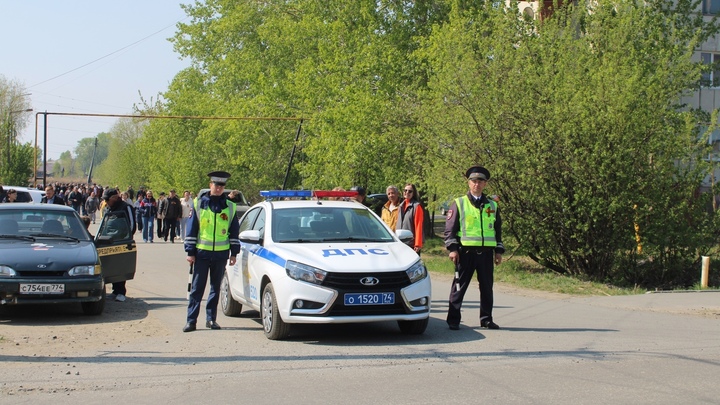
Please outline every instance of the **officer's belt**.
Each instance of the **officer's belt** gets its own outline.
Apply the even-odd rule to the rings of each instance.
[[[461,246],[460,249],[461,253],[474,253],[478,254],[483,253],[494,252],[494,247],[469,246]]]

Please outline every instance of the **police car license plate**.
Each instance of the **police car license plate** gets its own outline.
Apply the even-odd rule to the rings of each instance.
[[[65,284],[20,284],[20,294],[63,294],[65,291]]]
[[[346,306],[363,305],[391,305],[395,303],[394,296],[394,292],[383,292],[379,293],[346,293],[344,296],[344,303]]]

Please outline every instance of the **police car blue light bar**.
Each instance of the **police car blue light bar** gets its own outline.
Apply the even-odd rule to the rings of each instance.
[[[323,190],[273,190],[269,191],[261,191],[260,195],[265,198],[309,198],[313,197],[320,198],[326,198],[333,197],[337,198],[346,197],[352,197],[358,195],[357,191],[345,191]]]
[[[267,198],[278,198],[303,197],[308,198],[312,197],[312,190],[273,190],[271,191],[260,191],[260,196]]]

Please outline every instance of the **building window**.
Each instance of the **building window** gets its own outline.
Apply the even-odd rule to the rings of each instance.
[[[720,14],[720,0],[703,0],[702,2],[702,6],[703,14],[709,14],[711,15]]]
[[[703,73],[702,78],[702,87],[720,87],[720,53],[710,53],[702,52],[701,57],[702,63],[706,65],[713,65],[712,71],[707,72]]]

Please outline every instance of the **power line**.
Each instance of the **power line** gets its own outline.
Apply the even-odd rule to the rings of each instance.
[[[131,47],[152,37],[184,20],[184,19],[178,21],[159,30],[141,39],[119,49],[94,60],[78,67],[70,70],[46,80],[40,82],[32,85],[27,88],[35,87],[66,75],[102,60],[115,54]]]

